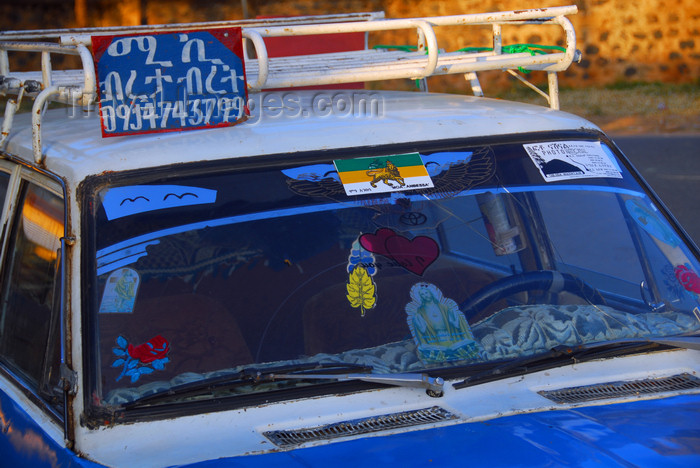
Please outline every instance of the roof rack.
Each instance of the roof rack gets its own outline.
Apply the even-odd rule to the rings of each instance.
[[[165,25],[0,32],[0,94],[16,94],[18,99],[8,99],[0,140],[0,150],[4,147],[11,128],[13,117],[23,96],[33,97],[33,144],[36,164],[43,164],[40,129],[42,111],[47,102],[56,101],[83,106],[90,106],[96,99],[95,65],[89,48],[92,35],[132,34],[205,29],[228,26],[241,26],[244,40],[251,42],[254,56],[245,55],[245,68],[249,91],[256,92],[266,89],[362,82],[406,78],[421,80],[436,75],[463,74],[470,83],[475,95],[483,95],[475,72],[487,70],[508,71],[546,98],[552,108],[559,108],[557,72],[566,70],[580,55],[575,46],[575,30],[566,16],[577,13],[577,6],[406,19],[384,19],[384,13],[370,13]],[[418,38],[416,47],[391,50],[385,48],[323,54],[274,58],[268,57],[264,38],[359,32],[364,33],[402,29],[416,30]],[[502,25],[526,25],[552,24],[562,27],[567,45],[554,53],[523,51],[514,53],[502,44]],[[493,46],[490,50],[474,49],[446,52],[440,49],[434,29],[445,26],[490,25],[492,29]],[[41,54],[41,71],[11,72],[7,53],[15,51]],[[515,69],[547,71],[549,93],[545,93],[515,73]],[[52,70],[51,54],[79,55],[83,68],[72,70]]]

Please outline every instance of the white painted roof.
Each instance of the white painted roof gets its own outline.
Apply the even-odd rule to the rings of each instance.
[[[42,122],[42,137],[47,169],[63,177],[70,184],[77,184],[87,176],[110,171],[120,171],[178,163],[284,153],[295,153],[315,150],[487,136],[558,130],[599,130],[595,125],[577,116],[543,107],[492,99],[467,96],[410,92],[380,92],[364,90],[346,91],[304,91],[252,94],[253,106],[249,122],[225,128],[102,138],[98,118],[94,113],[86,117],[77,109],[78,116],[72,116],[73,109],[56,109],[48,112]],[[31,147],[31,117],[29,113],[16,116],[7,152],[33,162]],[[348,115],[341,105],[353,98],[357,101],[364,98],[372,102],[374,114]],[[286,109],[279,107],[283,99],[288,100]],[[331,99],[335,99],[336,109],[330,108]],[[260,113],[261,99],[265,104]]]

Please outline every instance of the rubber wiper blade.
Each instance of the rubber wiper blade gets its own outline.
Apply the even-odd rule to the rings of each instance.
[[[672,337],[649,338],[637,338],[623,339],[572,346],[560,345],[546,352],[514,359],[472,375],[453,385],[456,390],[504,378],[522,375],[540,370],[593,360],[599,358],[610,357],[647,351],[655,348],[664,347],[695,349],[700,349],[700,336],[670,336]]]
[[[562,346],[558,346],[544,353],[537,354],[514,359],[495,366],[489,369],[472,375],[459,382],[453,384],[454,389],[459,389],[483,383],[526,373],[533,364],[562,359],[565,360],[571,359],[569,348]]]
[[[234,372],[213,377],[180,384],[142,397],[134,401],[122,405],[123,409],[128,409],[168,401],[174,398],[181,398],[215,392],[213,391],[239,386],[255,384],[273,381],[269,379],[261,379],[261,376],[289,373],[293,375],[304,375],[303,372],[316,372],[320,370],[332,375],[336,373],[361,372],[372,372],[372,366],[340,363],[305,363],[271,367],[250,367]]]
[[[362,381],[404,387],[422,388],[427,390],[431,396],[440,396],[443,394],[444,380],[440,377],[432,377],[426,374],[421,373],[367,374],[360,373],[344,374],[312,374],[300,373],[298,374],[263,374],[262,377],[274,380],[283,379],[314,379],[344,381]]]

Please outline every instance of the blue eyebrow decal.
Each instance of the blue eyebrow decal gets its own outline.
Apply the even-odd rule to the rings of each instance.
[[[103,204],[108,220],[112,220],[133,215],[162,209],[212,203],[216,201],[217,191],[198,187],[171,185],[132,185],[134,186],[116,187],[108,189],[103,198]]]
[[[171,197],[171,196],[176,197],[181,200],[186,196],[190,196],[195,198],[199,198],[199,196],[195,194],[190,192],[187,192],[180,195],[178,195],[174,193],[169,193],[164,197],[164,201]]]
[[[126,198],[121,201],[120,206],[123,206],[125,203],[130,202],[135,202],[140,199],[142,199],[146,201],[146,202],[150,202],[151,201],[147,198],[142,196],[139,196],[135,198]]]

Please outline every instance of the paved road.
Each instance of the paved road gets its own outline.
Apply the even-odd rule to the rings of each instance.
[[[636,167],[693,239],[700,247],[700,135],[665,135],[617,136],[611,137]]]

